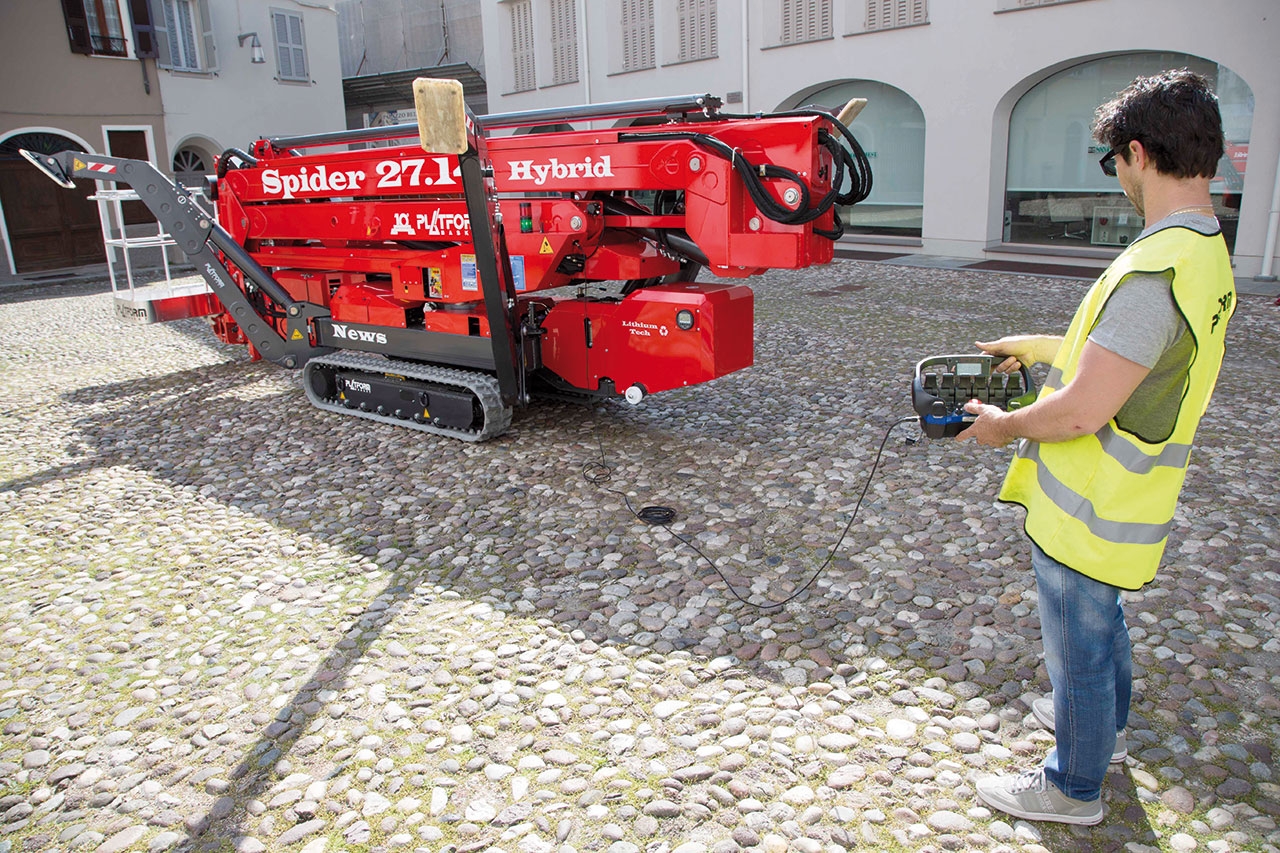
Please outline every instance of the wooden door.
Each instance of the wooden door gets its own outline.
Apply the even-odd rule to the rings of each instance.
[[[16,148],[25,147],[21,136],[6,141],[0,152],[0,201],[17,272],[24,273],[106,262],[97,204],[86,198],[96,190],[93,181],[78,181],[76,190],[68,190],[58,186],[25,160],[16,155]],[[80,149],[69,140],[63,140],[66,146],[54,150]],[[50,147],[48,135],[40,134],[44,139],[43,149]]]

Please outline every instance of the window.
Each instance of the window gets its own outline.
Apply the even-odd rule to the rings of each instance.
[[[832,17],[831,0],[782,0],[780,9],[781,15],[779,34],[779,44],[792,44],[830,38],[832,34]]]
[[[117,0],[62,0],[63,10],[72,52],[86,55],[127,56],[128,43],[125,36],[124,23]]]
[[[157,45],[158,65],[163,68],[194,72],[211,72],[217,69],[215,48],[208,0],[156,0],[159,6],[155,30]]]
[[[512,91],[518,92],[534,90],[536,84],[532,0],[520,0],[509,4],[508,10],[510,17],[513,80]]]
[[[677,7],[678,29],[678,61],[688,61],[712,58],[717,57],[717,31],[716,0],[678,0]]]
[[[654,0],[621,0],[622,71],[631,71],[655,67],[654,22]]]
[[[867,107],[855,118],[850,129],[866,152],[873,170],[873,191],[867,200],[851,207],[839,207],[839,214],[850,235],[879,235],[904,238],[918,238],[922,235],[925,140],[925,123],[923,111],[917,102],[905,92],[887,84],[870,80],[854,80],[837,84],[808,96],[807,101],[838,111],[850,98],[859,97],[868,99]]]
[[[552,63],[552,85],[576,82],[578,78],[578,42],[576,20],[576,0],[551,0],[551,41]]]
[[[300,81],[309,81],[302,17],[298,14],[274,9],[271,12],[278,67],[278,76],[279,80]]]
[[[1227,148],[1209,188],[1228,249],[1234,248],[1254,109],[1254,94],[1247,84],[1227,67],[1196,56],[1178,53],[1130,53],[1089,61],[1053,74],[1027,91],[1014,106],[1009,119],[1003,242],[1064,247],[1121,249],[1140,233],[1144,223],[1124,195],[1117,179],[1104,176],[1097,163],[1106,148],[1090,137],[1095,107],[1109,100],[1135,78],[1165,69],[1186,67],[1205,76],[1218,96]]]
[[[172,166],[176,182],[185,187],[203,190],[205,183],[205,175],[210,172],[204,154],[199,150],[189,146],[178,149],[174,154]]]
[[[898,28],[928,23],[928,7],[927,0],[867,0],[866,8],[865,31],[871,31]]]

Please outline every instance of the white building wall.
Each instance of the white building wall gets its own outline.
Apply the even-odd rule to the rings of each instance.
[[[168,150],[156,153],[166,171],[171,166],[175,152],[190,143],[216,154],[232,146],[246,150],[261,137],[341,130],[345,125],[336,12],[323,3],[288,0],[208,0],[216,57],[216,73],[187,72],[162,69],[158,71]],[[308,77],[306,83],[278,79],[271,19],[272,8],[303,16]],[[267,61],[252,65],[250,39],[240,46],[237,35],[256,32]]]
[[[718,54],[715,59],[679,64],[664,62],[670,51],[675,0],[655,0],[657,68],[629,73],[610,73],[610,58],[618,43],[619,0],[577,0],[578,22],[585,44],[577,82],[548,88],[550,57],[541,49],[537,58],[539,89],[512,93],[506,0],[487,0],[482,5],[491,112],[501,112],[694,92],[744,93],[745,103],[725,105],[728,112],[766,111],[803,102],[803,95],[844,79],[868,79],[897,86],[919,102],[926,123],[923,238],[906,243],[922,253],[982,259],[1020,257],[1001,246],[1008,125],[1011,109],[1021,95],[1056,71],[1102,56],[1139,51],[1166,51],[1196,55],[1229,67],[1252,88],[1255,104],[1247,172],[1234,258],[1239,276],[1259,275],[1280,148],[1280,10],[1276,0],[1237,0],[1213,5],[1197,0],[1086,0],[1002,12],[1011,0],[930,0],[927,25],[863,33],[867,0],[832,0],[832,38],[776,48],[780,0],[718,0]],[[1059,260],[1094,263],[1115,253],[1107,250],[1036,247],[1033,254],[1054,253]],[[846,237],[856,242],[902,249],[902,239]],[[535,28],[546,25],[549,0],[533,0]],[[537,45],[547,45],[550,36],[538,32]]]

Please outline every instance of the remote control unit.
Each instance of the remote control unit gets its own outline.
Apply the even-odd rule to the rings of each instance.
[[[926,358],[918,362],[912,385],[912,402],[924,433],[931,438],[955,437],[978,417],[964,411],[964,405],[972,398],[1008,411],[1034,401],[1036,394],[1036,386],[1028,368],[1024,365],[1016,372],[1005,374],[994,370],[1006,357],[982,354],[969,355],[945,355]]]

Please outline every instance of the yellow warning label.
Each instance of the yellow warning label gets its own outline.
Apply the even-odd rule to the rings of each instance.
[[[300,340],[304,337],[299,329],[295,329],[291,337],[292,340]]]
[[[539,252],[541,254],[553,254],[554,251],[549,241],[549,239],[544,237]]]
[[[73,166],[74,170],[82,170],[87,168],[86,163],[75,157],[73,161]]]

